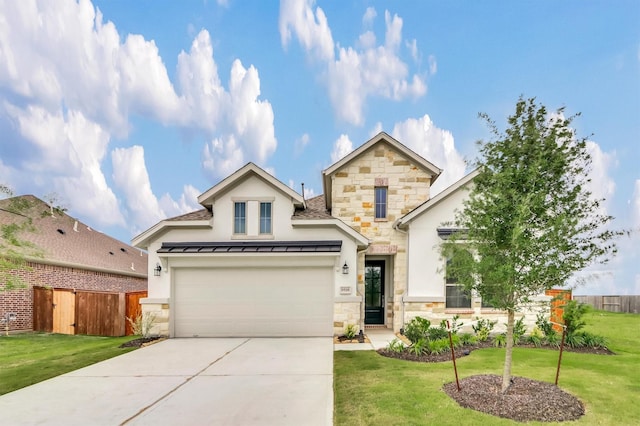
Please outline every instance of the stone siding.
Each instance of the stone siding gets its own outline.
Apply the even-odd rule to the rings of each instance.
[[[405,324],[409,322],[416,317],[420,317],[425,318],[431,321],[432,326],[438,326],[442,320],[451,320],[456,314],[460,318],[458,321],[463,323],[462,332],[472,332],[472,323],[478,318],[483,318],[498,322],[494,327],[493,332],[498,333],[506,331],[507,312],[481,307],[480,300],[476,300],[471,309],[445,309],[445,302],[404,302],[404,314]],[[535,327],[537,316],[542,313],[548,320],[550,316],[550,306],[549,302],[551,298],[547,296],[540,296],[527,305],[522,306],[520,310],[515,314],[516,321],[525,316],[524,323],[529,333]]]
[[[431,176],[426,172],[386,143],[379,143],[334,173],[332,177],[332,214],[372,241],[367,253],[359,255],[357,268],[358,280],[358,294],[364,294],[364,267],[365,255],[379,255],[393,257],[390,291],[387,295],[387,325],[397,331],[401,326],[401,298],[406,290],[407,239],[406,234],[392,229],[395,221],[429,199]],[[375,219],[375,199],[374,190],[376,186],[387,186],[387,217],[383,219]],[[364,306],[360,314],[364,317]]]
[[[141,299],[142,315],[152,315],[154,319],[149,333],[150,335],[165,336],[169,337],[170,333],[169,325],[170,311],[170,307],[169,303],[155,302],[146,302]]]
[[[334,320],[333,327],[335,335],[343,335],[347,325],[356,325],[360,330],[361,324],[360,320],[361,316],[361,302],[336,302],[334,305]]]

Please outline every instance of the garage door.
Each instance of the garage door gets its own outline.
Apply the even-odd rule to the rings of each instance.
[[[333,294],[332,269],[325,267],[268,268],[264,267],[243,269],[207,268],[197,269],[175,268],[173,296],[174,337],[269,337],[292,336],[331,336],[333,332]]]

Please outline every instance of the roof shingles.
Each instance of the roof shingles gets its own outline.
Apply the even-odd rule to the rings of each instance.
[[[23,253],[36,261],[40,257],[48,263],[67,265],[75,265],[101,269],[109,272],[143,276],[147,276],[147,254],[127,244],[100,232],[58,210],[51,211],[51,207],[43,201],[32,195],[18,197],[28,202],[30,207],[21,214],[11,213],[8,209],[11,199],[0,200],[0,224],[4,225],[13,224],[22,224],[31,219],[30,229],[19,232],[19,238],[30,243],[34,248],[22,248]],[[0,251],[16,248],[0,236]]]

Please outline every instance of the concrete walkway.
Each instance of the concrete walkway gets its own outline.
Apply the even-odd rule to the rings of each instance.
[[[334,350],[337,351],[345,350],[349,351],[360,350],[376,350],[387,347],[391,341],[397,338],[392,329],[378,328],[374,328],[365,330],[364,334],[369,338],[370,343],[348,343],[334,344]]]
[[[249,338],[202,339],[170,339],[16,391],[0,397],[0,425],[204,425],[331,425],[333,413],[333,351],[331,338]]]

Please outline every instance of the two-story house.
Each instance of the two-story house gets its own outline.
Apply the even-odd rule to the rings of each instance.
[[[472,173],[432,198],[430,192],[431,186],[441,173],[440,169],[387,134],[383,131],[322,172],[324,194],[308,200],[254,164],[248,164],[199,196],[200,210],[160,222],[134,239],[132,244],[149,252],[149,297],[141,301],[143,310],[155,315],[156,333],[178,337],[263,336],[328,336],[342,333],[346,324],[390,328],[397,332],[412,318],[418,315],[429,318],[434,322],[457,314],[463,317],[488,316],[498,319],[504,317],[501,313],[483,305],[479,298],[467,296],[456,283],[445,279],[446,260],[441,259],[437,245],[453,231],[442,225],[454,219],[455,210],[461,207],[476,173]]]

